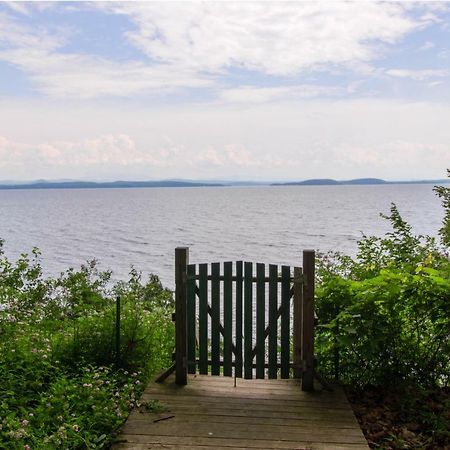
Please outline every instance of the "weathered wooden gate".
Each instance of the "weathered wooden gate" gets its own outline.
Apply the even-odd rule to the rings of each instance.
[[[176,333],[176,349],[175,360],[176,380],[177,384],[187,384],[187,373],[194,373],[252,378],[278,378],[288,378],[292,376],[302,379],[302,390],[311,390],[313,386],[314,364],[314,250],[303,251],[303,268],[286,266],[268,265],[268,274],[265,264],[239,261],[207,264],[189,264],[189,249],[183,246],[175,249],[176,309],[175,313]]]

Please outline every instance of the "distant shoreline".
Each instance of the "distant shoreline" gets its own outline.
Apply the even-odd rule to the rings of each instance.
[[[416,184],[449,184],[449,179],[428,180],[390,181],[374,178],[362,178],[360,179],[345,180],[323,179],[312,179],[300,181],[274,182],[234,181],[195,181],[173,180],[147,181],[124,181],[102,182],[80,181],[40,181],[24,183],[16,182],[18,183],[11,182],[3,184],[0,183],[0,190],[21,190],[70,189],[100,189],[123,188],[156,188],[167,187],[171,188],[184,187],[234,187],[257,186],[338,186],[351,185],[355,186],[368,185]]]
[[[345,180],[323,179],[313,179],[301,181],[290,182],[272,183],[275,186],[321,186],[360,185],[382,185],[405,184],[447,184],[450,182],[448,179],[428,180],[418,180],[396,181],[387,181],[382,179],[370,178],[362,178],[360,179]]]
[[[37,189],[41,190],[50,189],[100,189],[123,188],[144,188],[167,187],[207,187],[212,186],[216,187],[225,185],[217,183],[186,182],[180,181],[125,181],[103,182],[84,182],[80,181],[58,182],[44,181],[46,182],[27,183],[21,184],[0,184],[0,190],[16,190]]]

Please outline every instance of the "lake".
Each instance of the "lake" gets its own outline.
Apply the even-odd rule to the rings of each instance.
[[[389,230],[388,222],[379,217],[379,212],[389,213],[390,202],[395,202],[404,218],[410,223],[417,234],[437,235],[443,216],[440,200],[434,195],[431,184],[399,184],[393,185],[350,186],[294,186],[113,189],[47,190],[0,190],[0,237],[5,240],[5,252],[8,257],[17,258],[21,252],[30,252],[33,246],[41,248],[43,268],[46,274],[56,275],[67,267],[76,267],[88,260],[99,259],[101,269],[112,269],[114,279],[126,279],[131,265],[145,274],[152,273],[159,275],[164,285],[173,288],[173,279],[174,247],[189,246],[191,262],[209,262],[240,259],[281,264],[301,265],[301,251],[310,247],[322,252],[333,250],[354,255],[362,232],[369,235],[382,235]]]

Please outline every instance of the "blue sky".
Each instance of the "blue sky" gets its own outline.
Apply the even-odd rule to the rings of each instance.
[[[30,180],[40,178],[119,179],[202,178],[287,180],[323,177],[342,179],[371,176],[393,179],[442,178],[450,162],[450,3],[440,2],[179,2],[0,2],[0,179]]]

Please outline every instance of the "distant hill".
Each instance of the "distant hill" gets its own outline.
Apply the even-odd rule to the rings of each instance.
[[[382,179],[374,178],[359,178],[361,179],[343,180],[340,181],[332,179],[310,179],[302,181],[285,182],[277,183],[270,184],[274,186],[278,186],[317,185],[372,185],[395,184],[446,184],[450,182],[445,179],[438,180],[398,181],[387,181]]]
[[[365,185],[370,184],[368,185],[379,184],[385,184],[389,183],[384,180],[376,178],[363,178],[359,179],[356,179],[344,181],[341,182],[341,184],[358,185]]]
[[[278,182],[249,181],[215,180],[188,180],[176,179],[152,181],[127,181],[97,182],[91,181],[59,180],[49,181],[45,180],[27,181],[0,181],[0,190],[9,190],[18,189],[22,190],[29,189],[90,189],[113,188],[143,188],[166,187],[222,187],[226,186],[230,187],[249,186],[334,186],[345,185],[371,185],[394,184],[449,184],[449,179],[433,180],[405,181],[387,181],[376,178],[359,178],[361,179],[344,180],[340,181],[332,179],[311,179],[300,181]]]
[[[206,183],[168,180],[156,181],[125,181],[103,182],[75,181],[60,181],[56,182],[40,180],[35,182],[19,184],[0,184],[0,189],[4,189],[8,190],[15,189],[79,189],[114,188],[141,188],[164,187],[194,187],[217,186],[224,186],[223,184],[215,183]]]
[[[308,185],[338,185],[341,184],[337,181],[333,179],[310,179],[299,183],[299,184]]]
[[[363,185],[384,184],[388,183],[385,180],[373,178],[363,178],[359,179],[346,180],[340,181],[332,179],[310,179],[302,181],[291,182],[277,183],[272,184],[274,185],[283,185],[287,186],[298,185]]]

